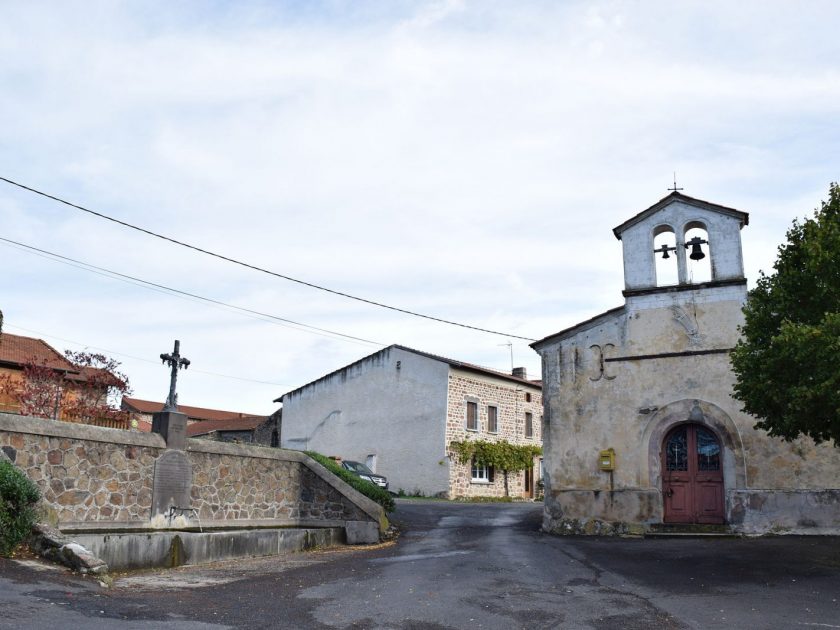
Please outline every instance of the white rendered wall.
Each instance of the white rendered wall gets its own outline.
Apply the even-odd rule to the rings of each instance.
[[[629,290],[656,287],[654,253],[654,231],[658,226],[669,225],[675,233],[678,250],[677,255],[685,259],[684,236],[686,226],[693,222],[702,222],[706,227],[711,255],[713,281],[740,279],[744,277],[739,226],[739,218],[700,208],[679,201],[675,201],[666,207],[625,230],[621,235],[623,250],[625,288]]]
[[[392,491],[404,490],[410,492],[418,490],[427,495],[449,491],[449,474],[445,450],[445,433],[449,365],[392,347],[306,387],[284,398],[281,443],[284,448],[316,451],[326,455],[364,462],[369,455],[376,455],[377,473],[387,477]]]

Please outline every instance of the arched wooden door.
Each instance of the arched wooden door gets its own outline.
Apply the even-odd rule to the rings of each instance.
[[[720,441],[714,433],[706,427],[695,424],[682,424],[668,433],[663,443],[662,460],[664,511],[664,523],[677,523],[724,524],[724,489]]]

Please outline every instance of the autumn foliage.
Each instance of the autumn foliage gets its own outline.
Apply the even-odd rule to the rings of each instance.
[[[62,370],[31,360],[24,364],[22,372],[16,374],[8,373],[0,375],[0,396],[11,402],[18,414],[112,427],[127,428],[128,413],[119,409],[122,394],[130,393],[128,377],[119,371],[119,362],[104,355],[96,353],[67,351],[64,356],[72,365],[73,370]]]

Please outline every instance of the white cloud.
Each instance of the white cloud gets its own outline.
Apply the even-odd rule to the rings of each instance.
[[[753,213],[743,236],[748,275],[769,267],[790,220],[815,208],[840,167],[838,47],[833,31],[840,9],[833,3],[810,3],[807,12],[790,3],[602,2],[237,3],[210,11],[205,4],[13,4],[0,25],[0,116],[9,121],[0,137],[0,174],[162,233],[311,282],[442,317],[532,337],[544,336],[621,303],[621,248],[610,229],[665,195],[673,170],[687,193]],[[9,323],[152,360],[178,335],[197,369],[296,386],[351,361],[374,348],[326,339],[136,288],[1,247],[0,305]],[[504,338],[436,325],[331,296],[205,257],[0,184],[0,220],[4,236],[160,283],[365,338],[395,342],[502,369],[511,367]],[[264,412],[283,388],[195,374],[183,378],[182,402]],[[126,364],[140,396],[157,397],[166,376],[157,365]],[[523,342],[516,345],[516,359],[537,374],[538,359]]]

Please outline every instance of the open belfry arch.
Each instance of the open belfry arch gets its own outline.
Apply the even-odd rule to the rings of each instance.
[[[545,504],[544,529],[556,533],[638,533],[663,525],[717,525],[745,533],[784,532],[819,533],[840,531],[840,450],[830,444],[816,445],[808,438],[786,442],[753,428],[756,420],[742,412],[740,403],[731,397],[735,380],[728,357],[737,340],[747,288],[741,248],[741,229],[748,225],[748,213],[693,198],[675,191],[613,229],[623,248],[625,304],[533,344],[543,363]]]

